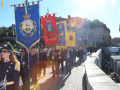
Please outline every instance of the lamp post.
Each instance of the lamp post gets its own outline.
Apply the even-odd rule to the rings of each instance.
[[[89,32],[89,28],[90,24],[89,26],[90,22],[88,22],[87,27],[87,32],[88,30],[87,37],[87,45],[85,46],[88,46],[88,40]]]
[[[98,36],[97,26],[96,24],[96,28],[95,39],[95,48],[96,46],[96,40],[97,42],[96,38],[97,40],[96,34]]]

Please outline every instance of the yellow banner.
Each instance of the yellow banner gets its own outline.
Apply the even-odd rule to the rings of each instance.
[[[68,33],[67,34],[67,46],[75,46],[76,45],[75,38],[75,32],[70,32]]]

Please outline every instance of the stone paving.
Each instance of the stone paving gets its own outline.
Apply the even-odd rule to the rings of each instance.
[[[59,70],[59,76],[52,77],[52,70],[51,66],[47,67],[46,72],[46,76],[44,77],[45,76],[40,76],[42,77],[38,78],[38,82],[40,87],[40,90],[82,90],[83,88],[82,84],[83,80],[83,78],[85,71],[84,62],[81,63],[81,65],[79,61],[77,57],[76,60],[77,63],[75,67],[72,67],[71,72],[71,74],[68,73],[67,75],[66,68],[64,65],[64,73],[62,73],[61,67]],[[31,81],[31,87],[30,85],[31,90],[34,90],[33,87],[34,89],[34,86]],[[20,87],[22,87],[22,81],[20,84]],[[65,62],[64,60],[64,64],[65,66]]]

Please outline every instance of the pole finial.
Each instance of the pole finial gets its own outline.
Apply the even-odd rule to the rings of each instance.
[[[4,8],[4,4],[3,0],[2,0],[1,4],[1,8]]]

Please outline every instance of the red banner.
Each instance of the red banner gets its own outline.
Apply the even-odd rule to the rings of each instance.
[[[54,13],[52,17],[51,14],[47,14],[47,15],[44,16],[46,17],[41,16],[43,29],[44,39],[45,45],[56,44],[58,44],[58,38],[56,24],[56,20],[55,15]]]

